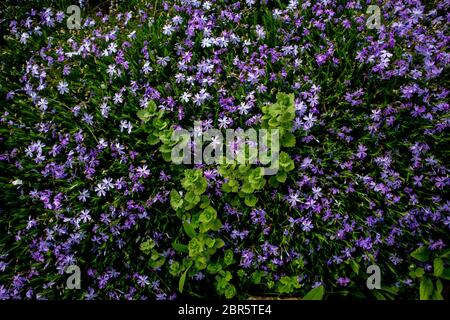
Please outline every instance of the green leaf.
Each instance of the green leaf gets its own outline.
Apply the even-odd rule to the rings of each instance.
[[[425,277],[421,279],[420,286],[420,300],[429,300],[432,295],[433,291],[433,285],[432,280],[429,279]]]
[[[293,276],[294,277],[284,276],[278,281],[277,291],[280,293],[287,293],[287,294],[291,293],[296,289],[300,287],[300,285],[298,282],[297,277]]]
[[[438,279],[435,284],[436,286],[436,290],[434,290],[432,295],[431,298],[433,300],[444,300],[443,295],[442,297],[443,286],[442,282]]]
[[[217,273],[221,270],[222,270],[222,268],[221,264],[217,263],[209,263],[207,267],[207,271],[212,274],[216,274]]]
[[[277,179],[276,176],[271,176],[269,179],[269,183],[271,187],[277,188],[279,185],[280,184]]]
[[[251,276],[251,280],[253,284],[260,284],[262,279],[262,276],[265,274],[261,271],[255,271]]]
[[[212,248],[213,247],[215,243],[215,239],[209,238],[207,238],[205,242],[205,243],[208,248]]]
[[[225,243],[222,239],[218,238],[216,239],[215,240],[214,248],[217,249],[218,249],[224,246],[225,244]]]
[[[418,268],[412,273],[413,278],[414,277],[421,278],[425,273],[425,272],[424,268],[420,268],[422,267]]]
[[[248,195],[246,196],[244,201],[246,205],[250,207],[254,207],[255,206],[257,202],[257,198],[253,195]]]
[[[429,257],[429,253],[427,248],[424,246],[422,246],[413,251],[410,255],[414,258],[422,262],[426,262],[427,261]]]
[[[236,295],[237,291],[234,285],[229,285],[225,290],[225,297],[226,299],[230,299],[234,297]]]
[[[281,172],[279,172],[276,176],[277,181],[281,183],[284,183],[286,181],[287,177],[287,173],[283,171]]]
[[[157,108],[157,106],[154,100],[150,100],[147,105],[147,108],[150,114],[151,112],[152,114],[156,112]]]
[[[350,264],[354,272],[358,275],[359,273],[359,268],[360,268],[358,263],[354,260],[352,260],[351,264]]]
[[[172,246],[176,251],[184,253],[188,253],[189,252],[188,247],[187,245],[182,244],[178,242],[174,242],[173,241]]]
[[[185,196],[184,200],[193,205],[194,207],[199,201],[200,203],[200,196],[195,194],[194,192],[190,191],[188,191]]]
[[[447,280],[450,280],[450,268],[446,268],[440,276],[440,278]]]
[[[182,207],[182,203],[183,205],[183,200],[180,195],[179,192],[174,189],[172,189],[170,193],[170,202],[171,206],[175,211]]]
[[[159,259],[155,260],[150,260],[149,262],[149,266],[152,268],[159,268],[164,264],[166,259],[164,258],[166,257],[160,257]]]
[[[151,115],[147,109],[142,109],[137,112],[137,117],[142,121],[145,123],[151,118]]]
[[[141,243],[140,246],[140,250],[146,254],[149,254],[152,248],[154,248],[155,244],[156,243],[152,240],[150,239],[146,241]]]
[[[215,219],[213,223],[209,226],[211,230],[216,231],[218,231],[222,226],[222,224],[220,220],[219,219]]]
[[[190,240],[188,245],[189,255],[190,257],[194,257],[198,255],[204,251],[204,248],[205,244],[202,238],[196,237]]]
[[[307,293],[304,297],[303,300],[322,300],[323,296],[324,296],[325,290],[323,286],[319,286],[319,287],[314,288]]]
[[[187,274],[188,271],[190,267],[188,267],[185,271],[180,278],[179,283],[178,289],[181,294],[183,291],[184,286]]]
[[[230,249],[226,250],[225,249],[224,256],[224,262],[226,266],[231,265],[234,261],[234,255],[232,250]]]
[[[249,194],[254,192],[254,188],[252,187],[250,183],[244,182],[241,189],[242,192]]]
[[[186,234],[191,238],[193,238],[197,236],[197,234],[191,224],[187,222],[184,222],[183,224],[183,228]]]
[[[150,145],[154,145],[158,144],[160,140],[159,136],[152,134],[151,133],[148,137],[147,141]]]
[[[435,258],[433,264],[434,274],[436,277],[440,277],[442,274],[444,270],[444,265],[443,260],[439,258]]]
[[[251,166],[242,164],[238,166],[238,169],[239,173],[243,174],[247,172],[250,168],[250,167]]]
[[[195,267],[197,270],[201,270],[206,269],[208,264],[208,260],[207,258],[203,256],[200,256],[195,259]]]
[[[161,152],[162,157],[164,161],[169,162],[171,161],[171,153],[169,152]]]
[[[438,293],[442,293],[443,289],[443,285],[441,281],[438,279],[435,284],[436,284],[436,290]]]
[[[217,216],[217,212],[213,207],[209,206],[203,210],[200,214],[199,219],[200,222],[203,223],[207,224],[214,221],[215,220]]]
[[[282,145],[285,147],[294,147],[296,143],[296,139],[294,135],[292,133],[288,132],[284,134],[282,140]]]
[[[201,198],[201,202],[199,206],[201,209],[205,209],[206,208],[210,205],[210,201],[208,197],[205,195],[204,194]]]
[[[437,292],[438,291],[433,291],[433,293],[431,297],[430,296],[431,300],[444,300],[444,299],[441,293]]]
[[[380,292],[377,290],[371,290],[371,292],[377,300],[387,300],[385,296]]]
[[[173,276],[178,276],[178,275],[181,271],[181,267],[179,262],[178,261],[174,261],[170,266],[169,269],[169,273]]]
[[[441,258],[446,258],[450,257],[450,249],[447,249],[443,251],[439,256]]]

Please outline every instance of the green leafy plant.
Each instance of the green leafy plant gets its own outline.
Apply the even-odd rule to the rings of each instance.
[[[290,294],[294,292],[294,290],[295,290],[301,287],[296,276],[283,276],[279,281],[277,287],[277,291],[281,294]]]
[[[450,280],[450,269],[449,265],[450,249],[439,252],[431,252],[424,246],[418,248],[411,253],[411,257],[423,263],[432,262],[432,268],[433,272],[431,273],[426,272],[424,266],[419,266],[419,267],[412,265],[409,273],[410,277],[419,281],[419,296],[420,300],[443,300],[442,294],[444,286],[442,281],[446,281]]]
[[[150,239],[145,241],[140,244],[140,250],[145,254],[149,256],[149,258],[148,265],[152,268],[158,268],[162,266],[165,262],[166,260],[164,256],[158,252],[155,248],[155,242]]]

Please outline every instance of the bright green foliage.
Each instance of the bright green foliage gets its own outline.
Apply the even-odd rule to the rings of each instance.
[[[412,265],[410,268],[409,276],[413,279],[417,279],[419,282],[419,296],[420,300],[443,300],[443,285],[442,280],[450,280],[450,267],[447,266],[450,264],[450,250],[445,250],[442,252],[431,252],[424,245],[411,252],[411,256],[423,263],[427,264],[432,261],[433,271],[432,273],[427,273],[423,267],[416,267]],[[431,258],[432,255],[435,258]]]
[[[323,286],[319,286],[319,287],[314,288],[307,293],[303,298],[303,300],[322,300],[323,296],[324,296],[325,290]]]
[[[197,195],[201,195],[202,194],[206,191],[207,183],[205,178],[201,170],[185,170],[185,176],[181,181],[181,183],[183,187],[186,191],[191,191]]]
[[[155,249],[154,250],[155,244],[156,243],[152,240],[150,239],[145,241],[140,244],[140,250],[145,254],[149,256],[149,260],[148,263],[149,267],[154,268],[158,268],[162,266],[165,262],[165,257],[161,254]]]
[[[261,167],[252,168],[250,164],[222,164],[219,169],[220,174],[228,180],[222,186],[222,190],[227,193],[238,193],[241,198],[244,198],[244,203],[251,208],[257,205],[257,196],[253,195],[256,191],[262,190],[266,184],[266,179],[264,175],[264,169]],[[296,140],[295,136],[290,132],[295,115],[294,98],[293,94],[278,93],[276,102],[271,105],[262,107],[263,114],[262,121],[262,128],[269,129],[278,129],[280,133],[281,145],[285,147],[291,147],[295,146]],[[271,186],[278,187],[280,183],[286,182],[289,172],[294,169],[294,162],[286,152],[280,152],[279,157],[270,167],[278,167],[278,171],[276,175],[270,177],[270,182]],[[268,141],[270,150],[271,139],[263,139],[263,141]],[[270,160],[270,155],[266,155],[264,160]]]
[[[280,280],[277,287],[277,291],[281,294],[289,294],[294,292],[294,290],[300,288],[300,285],[296,276],[290,276],[292,277],[287,276],[283,276]]]
[[[273,104],[268,106],[263,106],[262,109],[263,114],[262,121],[263,119],[262,126],[264,128],[270,128],[284,130],[290,130],[292,126],[292,122],[295,117],[294,94],[278,93],[276,99],[277,97],[277,101]]]
[[[233,278],[231,273],[228,271],[220,271],[219,275],[216,276],[216,288],[218,293],[223,295],[226,297],[225,298],[229,299],[233,298],[236,294],[236,289],[234,285],[230,284],[230,280]]]

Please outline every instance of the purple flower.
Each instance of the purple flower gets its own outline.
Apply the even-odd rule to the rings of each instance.
[[[344,286],[344,287],[348,285],[351,281],[349,278],[343,277],[341,277],[337,279],[337,284],[340,286]]]

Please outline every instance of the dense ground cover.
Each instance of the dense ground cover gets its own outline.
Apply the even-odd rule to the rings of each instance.
[[[3,8],[0,83],[0,299],[45,298],[98,299],[172,299],[181,297],[224,298],[258,296],[303,297],[315,287],[314,294],[328,298],[442,299],[448,289],[450,253],[448,249],[450,221],[448,152],[449,100],[449,1],[366,1],[211,1],[181,0],[177,1],[126,1],[115,6],[86,4],[81,13],[81,28],[68,29],[66,1],[31,4],[29,8],[10,5]],[[183,165],[170,162],[171,134],[176,127],[190,128],[199,120],[203,129],[283,127],[279,174],[273,177],[261,175],[260,166]],[[81,290],[67,290],[65,269],[72,264],[81,267]],[[366,268],[377,264],[381,273],[381,290],[368,290]],[[380,28],[367,28],[368,4],[379,5],[381,16]]]

